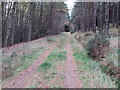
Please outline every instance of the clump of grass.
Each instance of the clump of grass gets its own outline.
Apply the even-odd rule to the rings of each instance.
[[[96,62],[92,61],[88,55],[87,56],[87,51],[84,50],[84,49],[78,52],[76,49],[73,55],[74,56],[76,61],[79,63],[81,60],[82,62],[81,63],[85,64],[85,66],[86,68],[94,70],[96,67],[101,66]]]
[[[45,62],[39,66],[39,69],[44,70],[46,70],[51,67],[51,66],[50,62]]]
[[[65,60],[66,58],[65,54],[66,56],[66,52],[65,51],[63,52],[57,53],[53,53],[48,56],[48,60],[54,60],[52,59],[57,60]]]

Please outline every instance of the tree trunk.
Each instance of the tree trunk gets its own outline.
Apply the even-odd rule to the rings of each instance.
[[[94,2],[93,5],[93,32],[96,33],[96,2]]]
[[[13,5],[12,14],[12,18],[11,16],[12,20],[12,35],[11,39],[12,37],[11,44],[12,45],[14,44],[15,36],[14,38],[15,34],[15,30],[17,25],[15,24],[17,24],[16,20],[17,18],[16,14],[16,10],[17,2],[14,2]]]
[[[99,34],[102,34],[103,32],[103,17],[102,19],[103,15],[103,3],[100,3],[100,10],[99,23]]]
[[[118,28],[119,24],[119,19],[118,21],[119,15],[119,2],[117,2],[117,10],[116,14],[117,12],[116,21],[116,28]]]
[[[2,11],[1,2],[0,5],[0,49],[2,46]]]
[[[106,2],[105,5],[105,21],[104,32],[106,36],[109,36],[109,2]]]
[[[112,10],[112,22],[114,28],[115,26],[115,3],[113,1]]]

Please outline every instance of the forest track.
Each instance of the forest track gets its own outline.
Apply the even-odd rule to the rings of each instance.
[[[82,86],[82,82],[79,78],[79,76],[77,72],[77,68],[76,63],[74,59],[71,45],[69,40],[68,39],[66,49],[67,53],[67,57],[66,66],[66,71],[65,75],[66,79],[65,77],[64,87],[67,88],[81,88]]]
[[[45,51],[39,56],[41,57],[37,58],[39,59],[34,62],[33,63],[29,68],[22,72],[18,75],[13,78],[14,79],[10,81],[6,84],[7,85],[2,88],[6,88],[24,88],[24,87],[29,80],[32,76],[36,70],[40,65],[40,64],[44,63],[43,62],[47,57],[53,50],[56,46],[56,43],[53,44],[49,46],[51,47],[47,48],[49,49]]]

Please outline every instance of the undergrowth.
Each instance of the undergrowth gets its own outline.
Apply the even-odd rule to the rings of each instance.
[[[110,43],[107,37],[108,36],[102,36],[98,34],[96,34],[95,37],[88,41],[86,47],[87,52],[88,50],[88,55],[92,58],[98,61],[99,59],[99,61],[106,57],[107,56],[109,51]]]
[[[87,51],[84,49],[83,48],[80,44],[79,46],[78,43],[74,40],[71,41],[73,48],[74,53],[73,56],[74,56],[77,63],[78,70],[80,75],[80,79],[82,80],[84,84],[83,88],[116,88],[115,82],[110,79],[111,78],[102,72],[102,71],[99,63],[91,60],[91,58],[87,55]]]

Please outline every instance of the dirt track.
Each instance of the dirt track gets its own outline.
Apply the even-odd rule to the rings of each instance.
[[[23,71],[18,75],[16,76],[10,81],[6,84],[7,85],[2,88],[24,88],[28,82],[29,84],[31,80],[30,80],[33,76],[36,71],[36,70],[43,62],[47,57],[53,50],[56,46],[56,43],[55,43],[51,45],[48,50],[44,51],[36,61],[34,62],[33,63],[29,68]],[[77,74],[77,70],[76,63],[74,59],[71,45],[69,39],[67,42],[66,49],[67,55],[66,66],[64,67],[66,72],[65,74],[64,85],[65,88],[80,88],[82,87],[82,83],[79,79],[79,75]]]
[[[24,87],[29,79],[30,79],[36,70],[39,66],[41,63],[42,65],[42,63],[47,57],[56,46],[56,44],[52,44],[49,48],[49,49],[43,52],[38,59],[38,60],[35,61],[29,68],[22,72],[18,75],[12,80],[10,82],[9,81],[7,85],[6,83],[6,86],[2,88],[24,88]]]
[[[77,70],[76,63],[74,59],[71,45],[69,40],[68,40],[66,48],[67,54],[66,68],[65,78],[66,77],[64,84],[65,88],[81,88],[82,87],[82,83],[80,79],[79,81],[79,75],[77,74]]]
[[[79,73],[78,75],[77,64],[79,63],[76,63],[75,59],[74,59],[72,47],[70,42],[70,38],[69,36],[71,35],[65,34],[68,36],[66,37],[61,40],[59,38],[58,42],[57,42],[49,46],[47,50],[42,53],[37,60],[33,62],[33,63],[30,67],[25,70],[21,72],[19,73],[21,74],[14,76],[16,77],[12,77],[13,79],[7,82],[5,86],[2,87],[5,88],[25,88],[26,86],[30,86],[36,84],[37,84],[39,85],[34,87],[38,88],[42,88],[44,87],[47,88],[51,88],[49,82],[54,84],[52,85],[55,85],[58,80],[59,82],[58,86],[65,88],[80,88],[84,87],[84,83],[83,79],[81,82],[80,77],[81,74]],[[60,64],[56,66],[58,67],[57,72],[58,73],[54,74],[57,75],[57,78],[53,77],[55,75],[52,74],[50,75],[50,79],[45,79],[45,83],[44,81],[41,81],[40,84],[38,79],[38,82],[34,81],[35,79],[42,78],[39,75],[40,73],[41,75],[41,72],[37,73],[37,74],[35,73],[37,69],[44,61],[53,50],[55,48],[60,48],[58,43],[59,42],[60,42],[65,39],[67,40],[67,45],[65,41],[65,46],[61,49],[64,49],[67,53],[66,57],[67,57],[66,61],[64,61],[64,65],[63,67],[59,67]],[[115,39],[110,41],[112,42],[111,47],[117,47],[117,42],[118,44],[117,38]],[[116,43],[112,43],[113,41]],[[46,47],[46,43],[44,46]],[[62,75],[62,79],[60,78]],[[35,41],[38,43],[40,42]],[[38,76],[36,75],[38,74]],[[55,38],[56,40],[56,37]],[[38,46],[39,48],[39,45]],[[108,84],[109,86],[109,83]]]

